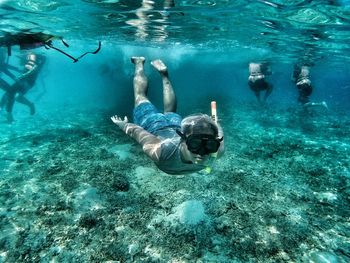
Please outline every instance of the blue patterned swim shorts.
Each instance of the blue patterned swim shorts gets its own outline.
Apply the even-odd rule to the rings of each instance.
[[[140,103],[134,110],[133,113],[133,122],[146,130],[151,133],[157,135],[158,131],[163,130],[169,127],[177,129],[181,129],[181,123],[182,119],[180,115],[174,112],[160,113],[156,107],[150,102]]]

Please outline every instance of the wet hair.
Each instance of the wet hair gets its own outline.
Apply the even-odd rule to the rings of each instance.
[[[187,136],[193,134],[211,134],[215,136],[216,138],[218,135],[218,128],[216,124],[212,119],[211,117],[205,114],[198,113],[200,114],[196,114],[190,115],[183,119],[181,123],[181,129],[183,134]]]

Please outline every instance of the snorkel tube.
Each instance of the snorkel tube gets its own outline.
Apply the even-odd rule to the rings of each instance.
[[[217,106],[216,101],[211,101],[211,117],[213,121],[217,124],[218,120],[217,113]],[[212,169],[210,166],[206,166],[205,171],[207,174],[211,173]],[[216,158],[217,158],[217,152],[210,154],[211,157]]]
[[[217,124],[218,120],[217,113],[217,106],[216,101],[211,101],[211,117],[216,124]],[[213,153],[210,155],[215,158],[217,158],[217,152]]]
[[[217,115],[217,108],[216,101],[211,101],[211,117],[214,122],[217,123],[218,120]]]

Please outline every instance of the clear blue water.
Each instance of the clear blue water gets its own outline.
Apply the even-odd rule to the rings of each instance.
[[[349,116],[350,110],[350,0],[230,1],[175,0],[173,7],[170,1],[81,0],[61,1],[0,0],[0,43],[10,35],[42,32],[64,38],[70,47],[65,47],[58,38],[53,41],[55,46],[76,57],[85,52],[95,50],[99,40],[102,45],[100,53],[87,55],[76,63],[53,49],[40,48],[32,50],[47,57],[47,61],[35,85],[28,93],[28,98],[36,104],[36,114],[30,116],[27,108],[15,102],[13,113],[14,123],[7,123],[4,109],[0,115],[0,234],[0,262],[106,262],[111,259],[126,262],[350,262],[349,210],[350,160]],[[159,57],[168,65],[170,76],[177,94],[179,112],[184,115],[199,111],[208,113],[211,100],[217,100],[220,119],[224,128],[227,148],[224,157],[210,175],[193,175],[186,177],[170,177],[160,172],[142,153],[139,147],[118,130],[108,118],[113,114],[132,116],[133,104],[132,80],[134,71],[130,56],[146,56],[145,70],[149,78],[149,97],[158,107],[162,107],[160,77],[148,63]],[[311,78],[314,90],[310,98],[315,102],[326,101],[329,108],[305,119],[298,115],[297,90],[291,79],[294,64],[302,59],[312,63]],[[266,108],[260,108],[247,83],[249,62],[264,60],[271,62],[272,75],[268,79],[274,86]],[[201,205],[194,217],[203,218],[203,223],[190,227],[175,223],[181,207],[188,202]],[[14,45],[8,63],[19,67],[20,57],[27,52]],[[119,188],[126,179],[130,185],[127,190]]]
[[[143,43],[147,46],[171,45],[178,44],[185,46],[192,46],[198,49],[211,49],[228,52],[242,49],[253,50],[257,48],[266,49],[270,54],[284,60],[298,57],[305,47],[312,49],[317,57],[348,59],[349,44],[347,40],[349,36],[349,29],[350,9],[348,0],[292,1],[246,1],[242,0],[234,1],[174,1],[174,6],[169,8],[171,1],[77,1],[9,1],[3,0],[1,4],[1,34],[8,32],[14,33],[22,30],[34,32],[45,31],[54,35],[62,36],[70,40],[101,40],[115,45],[135,42],[139,44]]]
[[[306,59],[315,65],[312,70],[312,79],[316,87],[314,95],[337,105],[346,106],[349,96],[349,65],[350,49],[348,41],[349,33],[350,6],[348,1],[261,1],[175,1],[173,7],[167,9],[164,1],[106,1],[1,1],[0,9],[1,23],[0,35],[13,34],[20,32],[43,32],[62,37],[70,44],[70,48],[65,48],[59,40],[54,41],[56,46],[73,55],[77,56],[86,51],[96,50],[98,40],[102,41],[102,50],[97,56],[85,57],[82,65],[70,65],[70,61],[60,57],[52,50],[38,50],[50,58],[49,65],[56,72],[62,73],[61,79],[66,79],[65,72],[58,69],[63,67],[75,72],[75,76],[83,74],[86,81],[77,79],[80,84],[64,85],[65,87],[76,86],[84,86],[83,95],[90,96],[86,91],[101,92],[99,98],[107,94],[105,89],[112,90],[113,86],[125,86],[121,72],[131,74],[132,69],[128,63],[129,56],[137,54],[146,56],[150,60],[160,56],[167,62],[174,75],[175,82],[185,78],[186,85],[177,85],[181,89],[201,87],[201,90],[210,93],[214,86],[201,75],[201,67],[210,68],[205,76],[220,76],[220,94],[236,97],[252,95],[246,90],[247,64],[251,61],[264,59],[273,63],[272,81],[277,86],[272,99],[280,100],[292,96],[294,92],[290,77],[293,65],[297,60]],[[107,77],[94,81],[95,75],[101,76],[100,72],[114,71],[115,78]],[[194,78],[187,78],[185,67],[192,67]],[[80,88],[68,88],[72,94],[68,97],[74,97],[74,92],[80,93]],[[124,88],[118,90],[120,97],[127,96]]]

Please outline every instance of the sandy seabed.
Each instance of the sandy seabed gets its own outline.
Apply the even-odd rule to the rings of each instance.
[[[349,131],[350,119],[343,113],[332,110],[305,116],[294,108],[287,109],[276,106],[261,108],[252,105],[241,106],[219,113],[225,132],[226,154],[218,160],[210,173],[199,173],[182,176],[173,176],[162,173],[141,151],[140,147],[127,137],[109,120],[110,112],[102,111],[85,111],[70,109],[70,112],[54,111],[47,115],[39,112],[30,118],[23,114],[15,116],[16,121],[11,125],[0,123],[0,169],[0,262],[323,262],[350,262],[350,138]]]

